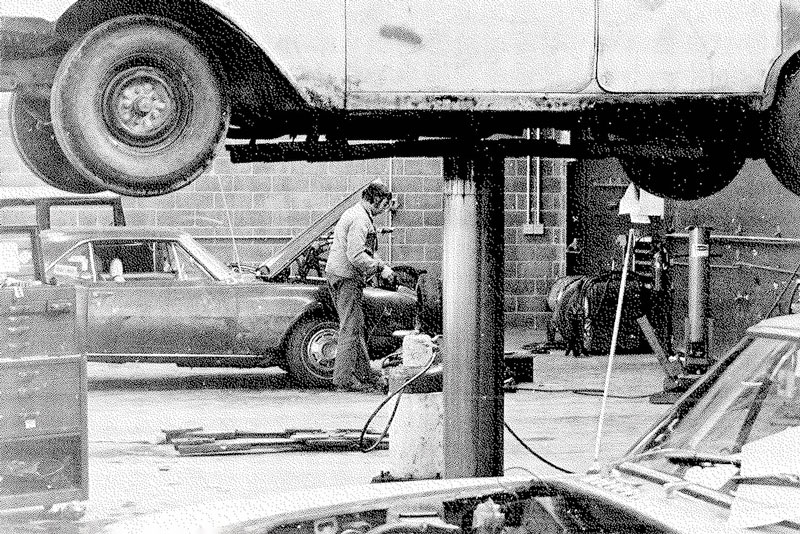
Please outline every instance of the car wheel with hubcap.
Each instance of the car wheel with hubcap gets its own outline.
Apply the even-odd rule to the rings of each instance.
[[[294,380],[299,384],[310,387],[328,387],[332,385],[333,372],[338,340],[338,322],[329,318],[321,317],[311,317],[300,322],[292,330],[287,341],[286,352],[288,371]]]
[[[55,76],[51,99],[51,110],[55,135],[67,158],[81,173],[99,186],[123,194],[135,196],[154,196],[172,192],[190,183],[209,165],[226,134],[230,112],[221,73],[200,45],[201,39],[188,28],[164,18],[149,16],[127,16],[110,20],[91,30],[66,53]]]

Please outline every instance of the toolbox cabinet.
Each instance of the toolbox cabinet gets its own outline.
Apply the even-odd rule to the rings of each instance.
[[[33,287],[0,288],[0,510],[34,506],[50,506],[57,503],[86,499],[88,495],[87,386],[85,357],[76,342],[75,327],[75,288],[41,285]]]

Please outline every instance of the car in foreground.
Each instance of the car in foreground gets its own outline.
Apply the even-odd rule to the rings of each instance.
[[[536,466],[529,466],[532,475],[390,483],[282,494],[270,493],[266,485],[260,498],[244,501],[210,503],[126,521],[108,527],[106,533],[121,534],[150,532],[223,534],[260,533],[403,534],[476,532],[481,534],[562,533],[718,533],[800,533],[800,315],[770,318],[749,329],[747,337],[731,350],[630,449],[625,457],[586,474],[558,476],[535,476]]]
[[[795,0],[731,0],[699,3],[682,0],[545,0],[471,3],[467,10],[455,0],[435,2],[206,0],[176,1],[55,0],[4,3],[0,9],[0,91],[14,91],[10,108],[11,136],[26,163],[47,183],[80,193],[106,189],[131,196],[161,195],[183,187],[202,173],[226,139],[235,161],[322,160],[376,157],[350,145],[366,141],[411,141],[413,155],[438,155],[423,140],[433,138],[485,139],[497,135],[522,137],[527,127],[571,129],[570,157],[619,157],[631,180],[653,193],[683,199],[699,198],[720,190],[736,176],[746,157],[765,157],[779,180],[795,193],[800,192],[800,120],[796,119],[800,98],[800,7]],[[273,145],[271,139],[297,139]]]
[[[50,229],[40,232],[47,281],[57,285],[73,285],[77,288],[79,334],[85,342],[88,361],[176,363],[183,366],[283,367],[299,384],[322,387],[330,383],[336,349],[338,320],[325,279],[307,272],[297,275],[293,265],[300,253],[278,256],[278,260],[269,263],[275,270],[258,278],[242,274],[225,265],[188,234],[168,228],[130,227]],[[398,347],[401,340],[393,335],[394,331],[414,329],[417,300],[414,290],[400,286],[391,288],[369,286],[363,290],[369,350],[373,358],[384,356]],[[296,239],[286,247],[298,244]]]

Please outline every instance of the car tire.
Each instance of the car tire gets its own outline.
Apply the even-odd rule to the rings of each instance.
[[[222,78],[213,61],[198,45],[200,38],[190,30],[165,18],[150,16],[127,16],[113,19],[91,30],[66,53],[55,76],[51,99],[51,111],[56,138],[68,160],[87,178],[100,186],[121,194],[136,196],[154,196],[172,192],[190,183],[208,167],[226,134],[230,112]]]
[[[286,354],[288,371],[294,382],[305,387],[328,387],[332,386],[334,360],[339,327],[338,322],[326,317],[310,317],[299,322],[292,330],[288,337],[286,347]]]
[[[10,99],[8,112],[11,139],[18,153],[25,164],[34,174],[46,184],[71,193],[82,194],[96,193],[105,190],[80,174],[64,155],[55,137],[50,117],[50,106],[47,100],[15,91]]]
[[[405,287],[414,290],[416,287],[420,274],[426,273],[412,266],[406,265],[399,265],[392,268],[396,276],[397,285]]]
[[[654,195],[683,201],[700,199],[721,191],[734,180],[744,163],[744,157],[735,151],[706,151],[698,158],[656,158],[641,156],[620,156],[619,161],[631,182]]]
[[[773,173],[781,184],[794,194],[800,195],[800,68],[796,68],[782,79],[773,104],[767,114],[764,144],[766,162]]]

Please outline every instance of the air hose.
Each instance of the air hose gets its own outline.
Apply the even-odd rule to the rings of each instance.
[[[432,366],[438,353],[437,347],[435,347],[428,361],[421,371],[405,382],[400,387],[385,398],[369,416],[361,432],[359,439],[359,448],[362,452],[367,453],[376,449],[381,442],[386,436],[394,418],[404,389],[422,377]],[[377,415],[394,397],[397,397],[394,407],[387,423],[380,436],[370,445],[365,447],[364,439],[370,424]]]

